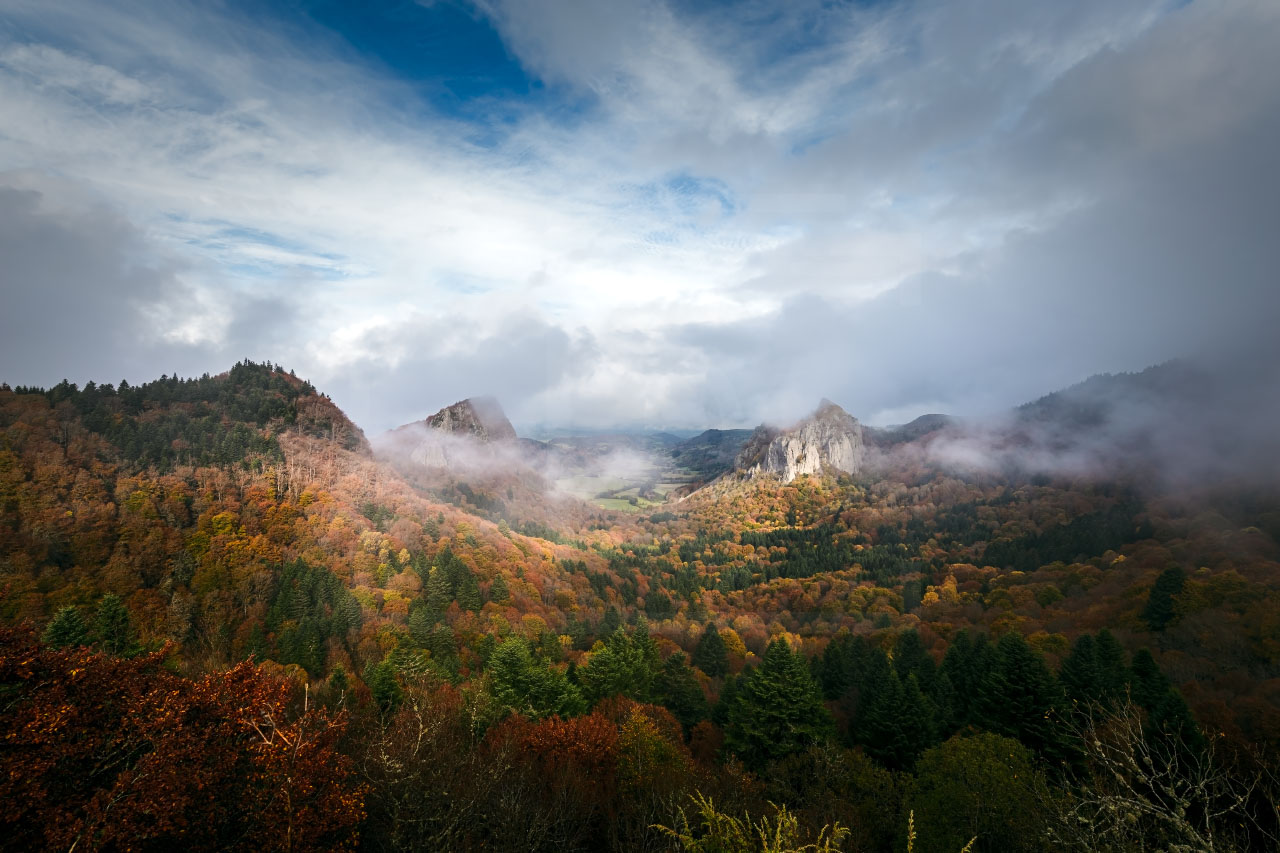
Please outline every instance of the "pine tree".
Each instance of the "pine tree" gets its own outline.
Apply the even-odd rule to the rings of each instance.
[[[389,714],[398,707],[403,698],[403,691],[397,678],[395,668],[390,660],[385,659],[378,663],[369,663],[364,672],[364,680],[378,708],[385,714]]]
[[[543,659],[555,663],[563,661],[565,656],[563,647],[557,634],[549,630],[540,632],[538,639],[538,652]]]
[[[606,611],[600,625],[600,637],[607,637],[611,635],[621,627],[622,623],[621,617],[616,607],[611,605]]]
[[[911,768],[922,751],[934,745],[936,728],[934,706],[922,693],[914,672],[902,680],[881,650],[876,649],[856,686],[858,702],[851,733],[854,741],[862,745],[866,754],[890,769],[906,770]]]
[[[710,677],[722,677],[728,673],[729,662],[728,651],[723,639],[712,622],[708,622],[692,656],[692,664]]]
[[[500,604],[504,604],[508,602],[510,598],[510,594],[508,585],[503,574],[499,573],[495,577],[490,586],[489,595],[490,601]]]
[[[429,632],[423,644],[424,648],[430,652],[432,661],[442,668],[445,674],[451,677],[457,674],[459,662],[458,657],[457,643],[452,630],[446,624],[437,624]]]
[[[652,638],[649,632],[647,620],[641,615],[637,621],[631,635],[632,640],[639,652],[651,679],[661,666],[661,661],[656,642]]]
[[[1173,598],[1182,591],[1185,581],[1185,574],[1182,568],[1173,564],[1159,575],[1154,585],[1142,614],[1143,619],[1153,631],[1163,631],[1174,618],[1174,609]]]
[[[453,599],[453,594],[446,571],[438,565],[431,569],[425,590],[425,595],[429,609],[436,614],[443,614]]]
[[[340,662],[334,666],[327,682],[328,689],[331,696],[336,697],[342,697],[349,689],[349,680],[344,666]]]
[[[729,709],[725,737],[726,748],[740,757],[748,767],[759,770],[772,761],[800,751],[829,737],[833,730],[832,719],[822,704],[818,691],[802,658],[792,653],[785,640],[778,639],[770,643],[760,664],[738,687],[734,703]]]
[[[529,717],[540,718],[555,715],[567,717],[582,713],[587,707],[576,687],[568,682],[566,675],[558,669],[550,668],[534,658],[525,640],[517,637],[510,637],[497,646],[490,657],[489,668],[493,678],[493,696],[500,706]]]
[[[573,648],[579,650],[586,650],[586,644],[588,629],[586,624],[575,616],[571,614],[566,621],[565,633],[571,638],[572,642]]]
[[[940,671],[935,681],[935,686],[932,698],[934,709],[934,723],[938,740],[943,741],[955,734],[957,730],[953,725],[957,701],[956,692],[947,673]]]
[[[899,678],[905,682],[910,675],[914,674],[918,680],[920,689],[927,694],[932,693],[937,668],[936,663],[924,647],[918,632],[914,628],[901,633],[897,638],[894,649],[893,664]]]
[[[78,609],[73,606],[66,606],[59,609],[42,634],[42,642],[54,648],[78,647],[90,645],[90,632]]]
[[[620,695],[640,701],[647,701],[651,698],[653,681],[657,671],[656,652],[651,656],[649,647],[652,642],[646,631],[642,633],[639,629],[631,635],[619,629],[590,653],[589,662],[578,669],[578,677],[585,696],[592,703],[611,696]]]
[[[842,631],[827,645],[818,668],[823,694],[826,699],[835,700],[846,698],[846,693],[865,680],[884,653],[865,636],[854,636]]]
[[[907,676],[903,684],[903,698],[899,725],[902,733],[901,739],[907,746],[900,756],[901,765],[904,770],[914,767],[916,760],[922,752],[938,743],[935,708],[932,702],[923,692],[915,672]]]
[[[456,589],[456,598],[461,608],[468,611],[477,612],[482,608],[483,604],[481,592],[477,581],[473,573],[463,565],[458,574],[458,581]]]
[[[948,727],[953,731],[971,725],[981,725],[980,697],[993,669],[995,653],[985,634],[975,634],[965,629],[957,633],[948,649],[940,671],[947,676],[954,690],[954,701]]]
[[[686,733],[701,720],[706,719],[708,711],[706,699],[700,684],[684,653],[676,652],[665,661],[655,680],[654,691],[656,700],[670,711],[682,725]]]
[[[1090,634],[1083,634],[1077,640],[1067,658],[1063,661],[1059,673],[1059,679],[1064,691],[1066,699],[1078,707],[1100,701],[1102,693],[1101,679],[1098,665],[1095,640]]]
[[[439,622],[439,613],[434,611],[428,606],[419,606],[411,609],[408,619],[408,629],[411,641],[418,646],[424,648],[428,646],[429,639],[432,628]]]
[[[1197,750],[1204,745],[1204,738],[1181,694],[1159,668],[1149,650],[1144,648],[1134,653],[1132,667],[1132,699],[1147,712],[1146,729],[1148,736],[1158,739],[1168,745],[1186,749]]]
[[[731,676],[726,677],[716,701],[711,711],[711,721],[722,728],[728,725],[731,710],[735,705],[737,700],[739,687],[746,677],[752,672],[754,668],[748,668],[737,676]]]
[[[1100,695],[1105,704],[1113,705],[1124,696],[1129,686],[1130,672],[1125,651],[1109,630],[1104,628],[1096,636],[1095,647]]]
[[[129,613],[122,600],[116,594],[107,594],[101,601],[95,615],[94,626],[94,633],[97,645],[109,654],[123,657],[131,654],[135,649],[134,633]]]
[[[1061,688],[1039,654],[1032,649],[1020,633],[1012,630],[1001,637],[995,649],[994,665],[979,695],[979,727],[1017,739],[1050,762],[1062,762],[1070,759],[1070,751],[1057,719],[1062,707]]]

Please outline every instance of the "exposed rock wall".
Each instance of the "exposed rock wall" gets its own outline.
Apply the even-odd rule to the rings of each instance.
[[[783,430],[763,425],[756,430],[743,448],[734,467],[748,477],[774,476],[787,483],[801,475],[828,472],[855,473],[861,470],[866,458],[866,447],[861,424],[837,405],[824,400],[815,413],[789,429]]]

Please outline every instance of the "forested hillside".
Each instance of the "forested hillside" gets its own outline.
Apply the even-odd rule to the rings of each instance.
[[[1280,502],[1274,490],[1220,483],[1191,492],[1073,476],[1001,477],[906,463],[873,476],[719,483],[648,514],[611,513],[499,476],[424,490],[375,459],[361,433],[327,398],[280,367],[243,362],[221,376],[114,386],[0,389],[0,723],[4,730],[0,848],[246,849],[758,850],[758,828],[781,839],[772,849],[905,850],[911,819],[916,851],[999,850],[1270,849],[1277,839],[1275,751],[1280,744]]]

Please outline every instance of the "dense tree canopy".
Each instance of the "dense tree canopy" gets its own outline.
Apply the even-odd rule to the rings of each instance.
[[[295,804],[315,825],[294,848],[361,842],[376,849],[628,849],[629,838],[660,847],[653,825],[676,826],[676,808],[701,791],[738,818],[761,819],[783,804],[811,838],[838,822],[852,830],[845,849],[897,849],[914,807],[921,849],[956,849],[977,833],[977,849],[1022,848],[1052,813],[1010,816],[1009,829],[972,823],[982,808],[1005,814],[991,780],[1042,779],[1050,803],[1074,803],[1102,762],[1075,734],[1087,723],[1132,709],[1146,747],[1183,768],[1213,765],[1231,778],[1256,778],[1255,751],[1280,747],[1280,498],[1269,493],[1168,495],[1111,482],[993,475],[963,477],[917,464],[870,479],[811,477],[720,484],[651,513],[616,513],[553,497],[534,476],[516,473],[422,483],[382,463],[329,400],[277,366],[244,363],[222,376],[131,385],[0,390],[0,619],[8,628],[0,723],[15,733],[52,708],[67,724],[1,756],[45,798],[9,796],[10,846],[115,845],[120,831],[160,850],[180,823],[208,822],[216,847],[238,830],[261,839],[254,814],[206,813],[187,782],[249,804],[265,802],[252,779],[287,780],[276,752],[254,752],[266,712],[282,737],[324,730],[306,771],[338,791],[301,790]],[[157,780],[192,750],[207,749],[192,774],[105,816],[94,811],[154,766]],[[137,711],[144,701],[190,722],[169,740]],[[1264,784],[1237,799],[1254,814],[1268,814]],[[31,681],[24,660],[71,683]],[[1268,827],[1251,822],[1247,840],[1259,849]],[[943,815],[942,801],[968,804]]]

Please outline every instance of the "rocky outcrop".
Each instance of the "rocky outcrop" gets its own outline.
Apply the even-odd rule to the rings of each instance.
[[[405,458],[414,464],[430,468],[468,469],[478,466],[484,467],[516,455],[517,435],[498,402],[489,396],[458,401],[425,419],[392,430],[380,444],[382,452]]]
[[[514,429],[496,399],[488,396],[472,399],[465,399],[441,410],[423,421],[428,428],[453,435],[464,435],[486,442],[513,440],[517,437]]]
[[[824,399],[816,412],[793,427],[783,430],[763,425],[758,427],[742,448],[735,465],[736,470],[747,477],[774,476],[787,483],[804,474],[839,473],[858,473],[867,458],[862,425],[840,407]]]

